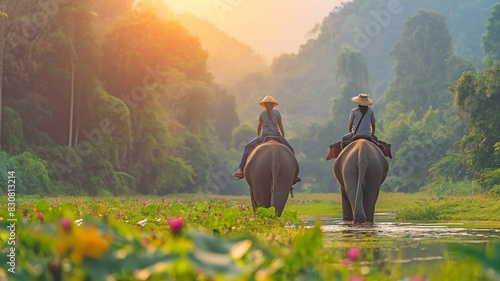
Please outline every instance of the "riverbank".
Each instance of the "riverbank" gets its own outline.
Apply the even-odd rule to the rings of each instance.
[[[439,196],[422,193],[415,193],[411,194],[403,193],[393,193],[381,192],[377,201],[375,213],[394,213],[396,220],[401,221],[473,221],[500,222],[500,197],[486,194],[467,196]],[[289,211],[296,212],[299,218],[329,217],[336,216],[341,217],[341,197],[339,193],[333,193],[331,194],[296,194],[294,198],[290,198],[285,209]]]
[[[340,221],[341,203],[339,194],[297,194],[289,201],[281,218],[275,218],[273,209],[259,209],[256,215],[251,208],[249,196],[233,196],[177,194],[166,196],[113,197],[16,197],[14,214],[9,212],[7,197],[0,198],[0,218],[5,224],[9,219],[16,228],[0,227],[0,245],[6,249],[9,235],[16,235],[15,251],[21,257],[13,262],[19,272],[12,280],[36,279],[44,274],[48,276],[62,275],[65,280],[77,273],[100,281],[111,275],[140,280],[137,276],[156,276],[152,280],[176,279],[181,280],[209,280],[217,274],[223,280],[345,280],[362,276],[362,280],[474,280],[485,275],[492,266],[481,266],[479,261],[486,260],[497,264],[496,236],[487,241],[478,241],[473,232],[487,233],[476,229],[448,229],[453,232],[465,231],[474,241],[473,248],[460,248],[452,253],[448,249],[448,243],[460,241],[444,234],[446,226],[426,224],[425,229],[413,223],[380,221],[374,228],[344,224]],[[436,197],[424,194],[381,193],[376,212],[397,216],[417,214],[427,218],[451,217],[457,220],[483,216],[488,218],[494,235],[500,226],[494,213],[498,211],[498,198],[480,195],[476,196]],[[11,256],[0,255],[0,279],[11,271],[5,266]],[[413,260],[405,255],[414,253],[414,246],[420,254],[422,249],[434,249],[429,256],[426,251]],[[419,260],[433,258],[433,270]],[[434,243],[445,244],[436,253]],[[420,235],[414,242],[409,234]],[[475,225],[486,222],[469,221]],[[317,218],[331,218],[330,222]],[[240,279],[228,278],[236,274]],[[166,260],[170,260],[169,265],[162,264]],[[493,277],[480,280],[497,280]]]
[[[465,222],[469,221],[482,222],[500,222],[500,197],[489,194],[482,194],[467,196],[440,196],[424,193],[399,193],[381,192],[376,205],[375,213],[393,213],[397,221],[456,221]],[[316,193],[312,194],[300,193],[295,193],[293,198],[289,197],[284,211],[296,212],[298,218],[341,217],[341,193]],[[151,201],[163,200],[184,200],[196,202],[219,200],[243,202],[250,206],[250,195],[236,196],[212,194],[172,194],[164,196],[153,196],[117,197],[109,196],[96,198],[103,200],[107,198],[113,199]],[[16,204],[22,208],[31,209],[38,202],[43,199],[55,202],[56,198],[35,197],[19,197]],[[7,198],[0,198],[0,208],[5,210],[8,202]],[[82,201],[87,197],[81,197]]]

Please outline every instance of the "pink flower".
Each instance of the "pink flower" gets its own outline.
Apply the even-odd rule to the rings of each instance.
[[[425,281],[428,280],[424,278],[419,276],[412,276],[411,278],[410,276],[410,281]]]
[[[55,198],[55,201],[58,202],[59,200],[59,198]]]
[[[163,204],[165,200],[165,199],[163,196],[161,200],[162,202]]]
[[[40,212],[36,211],[35,210],[35,214],[40,221],[43,222],[44,221],[44,217],[43,216]]]
[[[364,281],[364,278],[362,277],[357,276],[353,276],[351,277],[350,277],[349,281]]]
[[[141,243],[145,248],[148,244],[148,239],[145,237],[144,236],[141,240]]]
[[[345,268],[346,267],[350,266],[352,262],[350,262],[352,261],[348,259],[344,259],[342,260],[342,264]]]
[[[71,222],[68,218],[64,217],[62,217],[61,220],[61,226],[62,226],[64,231],[67,233],[69,233],[71,230]]]
[[[178,217],[180,218],[169,219],[168,222],[171,230],[174,235],[175,235],[179,234],[182,229],[183,224],[183,220],[182,217]]]
[[[361,249],[361,248],[356,246],[349,249],[349,250],[347,254],[349,259],[352,261],[356,261],[359,257],[359,256]]]

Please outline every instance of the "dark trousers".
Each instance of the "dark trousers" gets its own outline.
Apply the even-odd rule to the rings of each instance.
[[[345,134],[342,138],[342,141],[347,141],[353,138],[353,134],[351,133],[347,133],[349,134]],[[371,136],[371,138],[374,140],[370,140],[378,143],[379,140],[378,139],[373,133]],[[369,140],[370,136],[366,135],[368,136],[360,135],[356,135],[356,138],[365,138]]]

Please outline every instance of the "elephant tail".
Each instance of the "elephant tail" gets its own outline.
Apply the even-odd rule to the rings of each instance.
[[[366,213],[365,215],[363,200],[364,202],[363,193],[363,186],[365,177],[367,170],[367,166],[365,162],[364,163],[362,159],[358,159],[358,174],[356,190],[356,195],[353,213],[354,222],[357,223],[364,223],[366,220]]]

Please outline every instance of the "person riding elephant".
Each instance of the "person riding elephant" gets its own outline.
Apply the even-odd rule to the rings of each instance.
[[[388,162],[380,149],[372,142],[365,139],[358,139],[350,144],[338,154],[332,168],[334,174],[341,188],[342,200],[342,215],[344,221],[351,221],[355,223],[373,223],[376,202],[380,191],[380,186],[384,181],[387,175],[389,167]],[[327,158],[328,161],[333,158],[333,147],[330,147],[330,152]]]
[[[252,205],[255,212],[259,206],[267,208],[273,206],[275,207],[275,214],[279,217],[282,213],[288,198],[288,194],[291,193],[292,186],[295,182],[299,172],[299,165],[293,153],[287,146],[282,143],[280,138],[272,136],[265,139],[264,143],[258,145],[249,155],[244,171],[244,176],[249,186]]]
[[[391,144],[383,141],[380,141],[375,134],[376,126],[376,118],[373,109],[369,107],[373,104],[373,100],[369,98],[367,94],[361,92],[359,95],[351,98],[352,101],[358,105],[352,109],[349,117],[348,126],[349,133],[345,134],[342,138],[342,140],[331,145],[331,147],[334,146],[335,154],[336,156],[345,147],[355,140],[362,138],[366,139],[376,144],[386,157],[392,159]]]
[[[271,95],[267,95],[258,103],[266,109],[260,113],[257,128],[257,136],[245,145],[243,151],[238,171],[237,171],[231,175],[241,180],[244,176],[243,172],[249,155],[256,146],[262,143],[267,136],[273,136],[281,138],[283,142],[293,154],[294,150],[285,138],[285,134],[282,122],[281,112],[273,108],[279,104]],[[296,182],[300,181],[300,177],[297,177]]]
[[[376,125],[375,126],[376,120],[375,115],[373,109],[368,106],[373,105],[373,100],[369,98],[367,94],[363,93],[359,93],[361,94],[350,99],[359,106],[352,108],[349,118],[348,125],[348,129],[349,133],[345,134],[343,138],[344,141],[350,140],[350,139],[363,137],[368,139],[372,138],[374,142],[379,141],[375,135]]]

